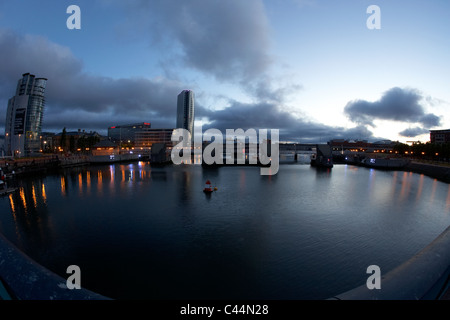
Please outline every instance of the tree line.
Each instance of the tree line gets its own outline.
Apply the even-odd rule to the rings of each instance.
[[[402,143],[398,143],[394,146],[393,150],[400,154],[421,159],[443,161],[450,161],[450,143],[433,143],[429,142],[423,143],[419,142],[412,145]]]

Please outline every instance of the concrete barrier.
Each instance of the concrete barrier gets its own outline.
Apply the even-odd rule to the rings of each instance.
[[[445,293],[449,290],[450,270],[450,227],[449,227],[431,243],[412,258],[393,270],[381,277],[381,289],[368,289],[366,284],[346,292],[333,297],[329,300],[337,299],[338,300],[437,300],[442,298]]]
[[[0,299],[41,300],[109,300],[109,298],[103,296],[85,289],[68,289],[66,285],[66,280],[40,265],[27,256],[0,234]]]

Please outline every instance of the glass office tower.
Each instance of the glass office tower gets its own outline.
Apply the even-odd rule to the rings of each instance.
[[[41,152],[40,147],[41,132],[45,99],[46,78],[37,78],[33,75],[29,73],[24,73],[18,83],[15,96],[8,100],[8,105],[5,126],[5,147],[6,155],[17,157],[25,157],[37,155]]]
[[[176,128],[180,128],[187,129],[191,134],[191,139],[193,142],[194,134],[194,92],[191,90],[184,90],[178,95],[177,106],[177,119]]]

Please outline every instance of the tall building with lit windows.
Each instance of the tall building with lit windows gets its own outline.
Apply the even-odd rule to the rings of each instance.
[[[24,73],[18,83],[16,91],[16,95],[9,99],[5,124],[5,150],[7,156],[23,157],[32,156],[40,153],[41,145],[40,141],[44,107],[45,103],[45,91],[47,78],[37,78],[33,75],[29,73]]]
[[[177,117],[176,128],[180,128],[187,129],[191,134],[191,141],[194,137],[194,92],[191,90],[184,90],[178,95],[177,106]]]

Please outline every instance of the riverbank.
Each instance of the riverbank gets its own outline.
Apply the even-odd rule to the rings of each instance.
[[[31,158],[17,158],[19,159],[5,158],[0,160],[0,167],[6,176],[7,179],[14,177],[19,176],[36,173],[44,173],[49,170],[58,168],[60,164],[60,159],[55,155],[50,156]]]
[[[405,171],[410,171],[416,173],[425,175],[439,180],[443,182],[450,183],[450,167],[442,165],[425,163],[414,161],[409,162],[403,169]]]
[[[113,163],[127,161],[135,161],[147,158],[141,158],[131,157],[127,155],[119,155],[114,159],[98,157],[93,158],[86,155],[74,155],[66,156],[50,155],[48,156],[29,158],[6,158],[0,159],[0,167],[3,171],[8,179],[14,177],[24,176],[26,175],[38,173],[45,173],[49,171],[65,168],[95,164]]]
[[[33,158],[9,159],[0,159],[0,166],[9,178],[14,173],[15,176],[19,176],[36,173],[44,173],[49,170],[77,166],[82,166],[96,163],[89,160],[89,157],[85,156],[76,156],[64,157],[54,155],[50,156]],[[408,171],[428,176],[450,184],[450,165],[446,164],[421,162],[413,160],[404,167],[397,170]]]

